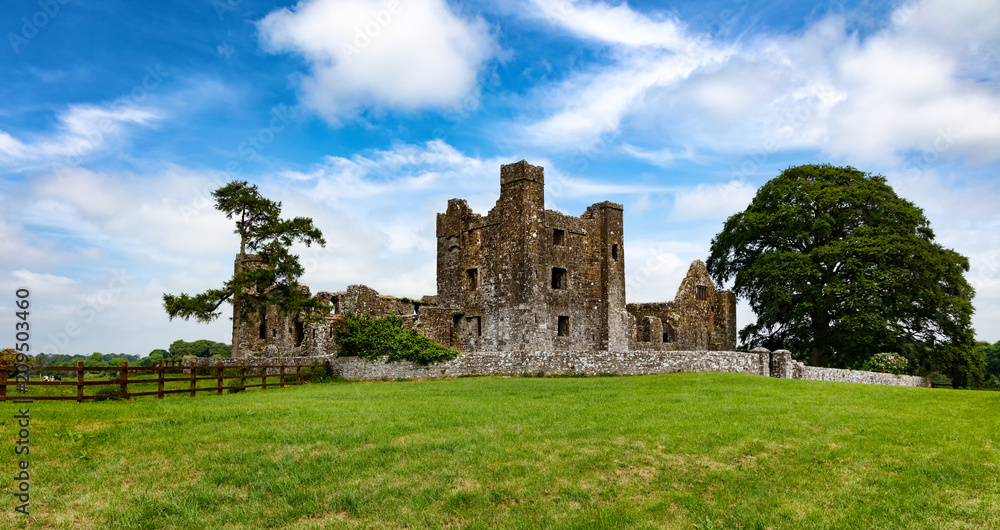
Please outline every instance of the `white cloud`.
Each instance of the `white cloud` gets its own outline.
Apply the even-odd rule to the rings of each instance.
[[[411,111],[425,108],[440,109],[453,105],[474,93],[479,70],[497,51],[497,46],[488,26],[481,18],[464,18],[454,12],[444,0],[399,1],[395,0],[302,0],[293,9],[285,8],[272,12],[258,23],[263,48],[271,53],[288,52],[301,55],[309,64],[310,74],[301,80],[301,97],[304,104],[318,112],[332,123],[338,123],[367,108]]]
[[[967,157],[982,161],[1000,160],[1000,86],[1000,19],[994,16],[1000,2],[926,0],[904,4],[885,19],[883,28],[863,38],[849,30],[846,16],[826,15],[796,35],[749,34],[734,44],[690,34],[679,21],[637,12],[626,4],[560,2],[542,5],[531,15],[584,39],[608,44],[612,65],[597,65],[531,95],[541,106],[541,116],[524,126],[524,143],[586,152],[597,142],[624,144],[624,152],[659,165],[670,165],[679,153],[690,159],[700,153],[780,152],[796,149],[813,149],[854,164],[899,163],[912,151],[931,152],[933,157]]]
[[[539,16],[584,38],[636,47],[653,46],[666,49],[679,50],[690,43],[681,23],[674,18],[660,17],[660,21],[635,12],[625,3],[615,6],[597,2],[575,2],[567,0],[543,1],[533,0],[532,5],[533,16]]]
[[[58,126],[50,135],[20,140],[5,132],[0,130],[0,164],[10,169],[17,170],[42,164],[49,165],[74,166],[93,153],[107,150],[119,143],[123,137],[128,125],[146,126],[159,119],[159,114],[154,110],[124,103],[115,103],[108,105],[73,105],[57,116]]]
[[[743,210],[749,205],[757,191],[755,187],[745,182],[739,181],[731,181],[724,184],[700,184],[693,188],[678,192],[674,196],[674,208],[670,217],[675,220],[716,220],[723,221],[731,215]]]

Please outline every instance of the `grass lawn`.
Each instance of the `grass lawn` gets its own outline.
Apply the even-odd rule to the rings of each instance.
[[[194,398],[124,402],[35,402],[31,407],[31,520],[13,512],[14,498],[4,494],[3,528],[328,528],[458,528],[1000,528],[1000,392],[918,389],[786,380],[735,374],[690,373],[658,376],[585,378],[483,378],[381,383],[324,383]],[[1,403],[0,429],[7,445],[1,471],[9,493],[17,460],[13,453],[15,404]]]

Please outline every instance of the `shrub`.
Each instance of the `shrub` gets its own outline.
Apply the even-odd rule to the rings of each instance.
[[[423,365],[452,358],[458,353],[431,340],[403,326],[403,320],[394,314],[379,318],[373,318],[369,315],[359,315],[349,312],[333,321],[332,325],[333,333],[339,345],[338,356],[356,356],[368,359],[385,358],[388,362],[406,360]]]
[[[908,363],[907,358],[896,353],[888,352],[882,352],[874,355],[862,365],[862,370],[877,372],[888,373],[899,375],[907,371]]]

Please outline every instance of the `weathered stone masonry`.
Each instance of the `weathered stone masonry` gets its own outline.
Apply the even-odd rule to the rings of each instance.
[[[418,301],[382,296],[365,286],[352,286],[342,292],[317,294],[332,307],[328,322],[307,326],[272,311],[242,326],[240,334],[241,351],[267,356],[330,355],[336,353],[329,322],[348,311],[379,316],[397,314],[420,333],[460,351],[545,351],[557,356],[570,352],[647,350],[662,351],[701,350],[718,351],[736,349],[735,295],[728,291],[717,291],[702,261],[694,262],[673,301],[653,304],[626,304],[622,205],[609,202],[594,203],[578,218],[544,208],[544,169],[523,161],[500,167],[500,199],[485,217],[472,211],[464,199],[450,199],[446,212],[437,215],[437,296],[426,296]]]
[[[261,357],[234,359],[186,359],[186,365],[211,366],[238,366],[245,363],[255,367],[268,362],[270,374],[278,374],[279,368],[272,366],[283,361],[288,364],[320,362],[328,364],[331,374],[346,379],[355,380],[456,377],[463,375],[581,374],[588,375],[614,374],[621,375],[643,375],[682,372],[729,372],[769,376],[778,378],[844,382],[916,387],[931,387],[929,378],[837,369],[809,367],[793,360],[786,350],[771,352],[761,349],[751,352],[719,351],[675,351],[651,350],[610,352],[606,351],[496,351],[464,353],[451,360],[426,366],[405,362],[372,361],[354,357],[295,357],[278,359]]]

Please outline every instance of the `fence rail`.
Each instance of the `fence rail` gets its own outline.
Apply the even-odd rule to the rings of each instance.
[[[0,401],[16,400],[22,396],[8,395],[7,387],[25,385],[30,387],[41,386],[76,387],[76,396],[23,396],[34,401],[47,400],[75,400],[80,403],[87,399],[96,400],[126,398],[156,395],[158,399],[163,399],[164,395],[186,393],[195,398],[197,392],[214,391],[220,396],[224,390],[235,389],[278,387],[303,384],[303,378],[317,375],[319,369],[327,369],[326,363],[294,364],[273,364],[226,366],[219,365],[211,366],[184,365],[178,362],[161,362],[155,367],[130,367],[126,361],[119,367],[85,367],[83,361],[79,361],[75,367],[32,367],[29,373],[40,377],[39,372],[70,372],[69,381],[26,381],[8,378],[8,373],[17,371],[15,367],[0,365]],[[116,394],[88,395],[83,391],[86,386],[120,386],[120,392]],[[85,372],[118,372],[118,378],[106,380],[85,380]],[[157,384],[157,391],[129,392],[128,385]],[[189,382],[188,388],[166,390],[165,383]],[[155,372],[155,378],[130,378],[129,375],[143,372]],[[198,381],[216,381],[216,385],[198,387]],[[227,385],[231,380],[239,380],[240,385]],[[247,384],[248,380],[260,380],[260,383]],[[181,377],[166,377],[180,373]],[[302,368],[309,368],[309,372],[303,372]],[[214,375],[198,375],[207,372]],[[75,381],[71,376],[75,372]]]

